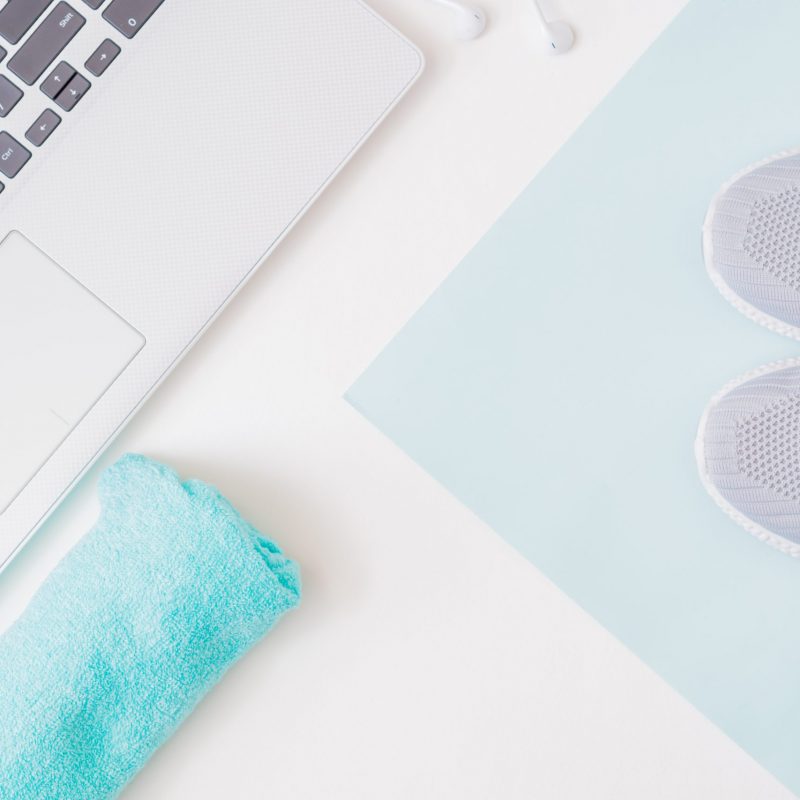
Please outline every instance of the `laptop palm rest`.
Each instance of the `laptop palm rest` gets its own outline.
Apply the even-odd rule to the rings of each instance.
[[[0,244],[0,436],[0,515],[4,512],[41,467],[142,348],[146,341],[137,331],[18,232],[12,232]]]

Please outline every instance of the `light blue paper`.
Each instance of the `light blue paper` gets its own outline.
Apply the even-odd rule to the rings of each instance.
[[[709,398],[731,378],[763,363],[800,354],[800,346],[748,322],[719,296],[704,272],[700,230],[708,202],[723,182],[747,164],[800,143],[800,3],[794,1],[694,0],[362,377],[347,396],[356,407],[783,782],[800,793],[800,564],[756,541],[718,511],[699,483],[692,450],[697,423]]]

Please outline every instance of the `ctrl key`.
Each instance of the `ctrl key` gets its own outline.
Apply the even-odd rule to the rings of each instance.
[[[8,178],[14,178],[26,164],[31,157],[31,153],[9,134],[6,131],[0,132],[0,172]]]

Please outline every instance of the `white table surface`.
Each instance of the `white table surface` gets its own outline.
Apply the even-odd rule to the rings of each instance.
[[[255,524],[272,534],[304,567],[305,603],[236,666],[126,791],[125,800],[245,798],[503,800],[790,798],[786,790],[345,403],[345,390],[684,5],[684,0],[553,0],[549,7],[575,23],[580,43],[567,58],[540,57],[528,0],[486,0],[492,28],[478,43],[453,42],[447,12],[421,0],[374,0],[375,7],[422,46],[430,61],[426,76],[104,457],[101,469],[125,451],[140,451],[218,485]],[[0,628],[11,623],[52,567],[91,525],[96,513],[96,468],[0,580]]]

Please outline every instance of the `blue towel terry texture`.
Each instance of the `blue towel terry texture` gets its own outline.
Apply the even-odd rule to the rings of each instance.
[[[159,745],[164,742],[226,670],[271,628],[281,616],[300,601],[300,581],[298,567],[246,522],[216,490],[200,481],[181,482],[174,472],[141,456],[128,455],[105,472],[100,481],[101,515],[97,524],[52,573],[19,620],[0,639],[0,799],[5,800],[99,800],[116,796]]]

